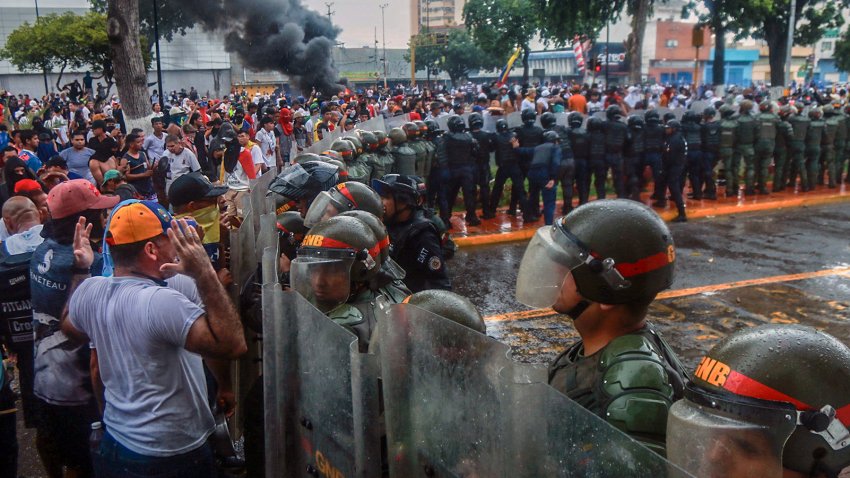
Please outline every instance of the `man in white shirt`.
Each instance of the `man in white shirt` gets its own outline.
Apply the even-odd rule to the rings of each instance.
[[[259,176],[264,162],[262,153],[258,145],[250,141],[249,133],[244,130],[240,130],[237,135],[237,140],[241,147],[237,163],[232,173],[227,177],[226,184],[229,190],[224,196],[226,209],[224,213],[225,218],[243,217],[243,201],[250,191],[250,180]]]
[[[152,117],[151,122],[154,132],[150,135],[146,135],[143,144],[143,148],[148,158],[152,163],[157,161],[165,152],[165,136],[162,117],[159,117]]]
[[[261,151],[264,163],[263,172],[274,166],[280,167],[280,162],[276,138],[274,131],[274,120],[269,116],[263,116],[260,120],[260,127],[255,136],[255,140]]]
[[[166,177],[166,194],[174,180],[185,174],[195,171],[200,171],[200,165],[195,155],[189,149],[185,147],[180,137],[173,135],[167,135],[165,140],[167,151],[163,156],[163,160],[169,160],[169,168]]]

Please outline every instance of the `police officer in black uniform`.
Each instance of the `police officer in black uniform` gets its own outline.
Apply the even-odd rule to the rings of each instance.
[[[702,199],[703,166],[702,161],[701,116],[696,112],[690,109],[684,113],[682,121],[682,127],[684,134],[684,138],[687,144],[687,168],[692,190],[691,197],[697,200]],[[681,186],[684,188],[684,179]]]
[[[489,183],[491,178],[490,167],[490,154],[494,147],[494,134],[483,130],[484,120],[480,113],[471,113],[468,119],[469,127],[472,136],[478,143],[478,151],[476,155],[476,169],[475,182],[479,190],[479,196],[484,219],[491,219],[495,217],[490,204],[489,205],[490,193]]]
[[[579,205],[587,203],[589,194],[588,164],[590,152],[590,138],[587,130],[582,127],[583,123],[583,116],[578,112],[571,112],[568,117],[569,130],[568,133],[574,159],[575,168],[575,181],[578,191],[579,201]]]
[[[681,133],[681,124],[678,120],[672,119],[666,123],[665,134],[665,140],[662,158],[662,181],[661,198],[653,204],[657,207],[666,207],[666,202],[664,188],[668,190],[677,207],[678,215],[673,221],[678,222],[687,222],[681,183],[687,160],[687,145]]]
[[[625,191],[626,197],[638,201],[640,200],[640,187],[638,175],[641,171],[641,167],[645,150],[644,120],[641,116],[631,115],[627,121],[628,133],[624,158],[624,171]]]
[[[606,138],[603,120],[597,117],[590,117],[587,123],[587,127],[590,144],[589,151],[588,173],[585,179],[587,189],[589,189],[591,173],[594,178],[594,183],[597,199],[606,199],[607,168],[605,160],[605,140]]]
[[[536,116],[536,112],[531,109],[526,109],[521,112],[522,125],[517,130],[517,136],[520,147],[525,148],[529,151],[534,151],[532,149],[543,142],[543,129],[535,124]],[[532,154],[519,154],[520,159],[519,164],[524,178],[527,177],[528,171],[532,158]],[[523,205],[516,202],[519,198],[512,198],[508,214],[515,213],[518,204]],[[539,204],[534,204],[536,210],[527,212],[536,215],[539,213]],[[524,194],[524,184],[523,186],[523,196]]]
[[[657,200],[662,199],[664,193],[661,179],[662,171],[662,163],[661,159],[664,140],[665,130],[658,112],[654,110],[651,110],[646,113],[644,118],[645,122],[644,137],[645,144],[644,165],[640,170],[639,175],[641,178],[644,167],[648,166],[651,170],[654,184],[654,190],[652,195],[652,199]]]
[[[404,282],[413,293],[428,289],[438,289],[451,290],[451,285],[441,243],[439,231],[432,221],[428,219],[421,205],[425,191],[422,179],[412,176],[389,174],[378,180],[373,180],[372,185],[381,197],[385,207],[384,220],[391,240],[390,255],[406,272]]]
[[[433,210],[437,207],[441,217],[449,217],[451,214],[451,209],[448,204],[447,193],[449,178],[447,159],[445,150],[444,131],[440,129],[436,121],[428,120],[425,122],[428,127],[428,139],[434,144],[435,150],[434,158],[427,180],[428,185],[426,203],[428,208]]]
[[[459,191],[463,192],[466,215],[466,221],[469,226],[477,226],[481,223],[476,214],[475,203],[475,175],[478,144],[471,134],[465,131],[465,125],[461,116],[451,116],[448,121],[449,133],[443,135],[443,147],[449,174],[449,179],[447,191],[448,207],[452,208],[456,201]],[[451,227],[450,218],[451,210],[445,212],[441,211],[441,217],[448,227]]]
[[[622,111],[618,105],[611,105],[606,110],[606,116],[607,120],[604,122],[605,140],[605,166],[607,175],[607,169],[611,170],[615,190],[618,198],[625,198],[625,191],[623,175],[623,152],[628,133],[626,124],[621,121],[623,115]]]
[[[574,192],[575,172],[575,163],[568,129],[564,126],[556,124],[556,118],[554,114],[550,112],[546,112],[541,115],[541,125],[545,131],[554,131],[558,136],[558,144],[561,150],[561,164],[559,172],[559,179],[563,192],[563,204],[561,212],[563,216],[567,214],[572,210],[572,201]]]
[[[490,213],[495,216],[495,211],[501,199],[505,183],[509,178],[511,182],[511,202],[518,198],[520,204],[526,204],[525,193],[523,183],[524,179],[519,164],[519,158],[514,148],[518,142],[516,134],[508,126],[506,120],[500,118],[496,123],[496,132],[494,139],[495,160],[498,167],[490,199]]]

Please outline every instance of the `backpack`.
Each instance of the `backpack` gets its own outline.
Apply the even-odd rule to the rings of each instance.
[[[168,176],[170,172],[170,157],[166,155],[162,155],[153,166],[152,181],[155,187],[162,189],[165,189]]]

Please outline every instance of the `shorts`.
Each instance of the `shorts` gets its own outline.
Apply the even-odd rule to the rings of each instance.
[[[52,462],[91,474],[92,470],[89,443],[92,423],[100,420],[98,410],[94,403],[82,406],[58,406],[37,399],[39,415],[37,419],[37,440],[39,453],[46,456]]]
[[[241,191],[229,190],[224,195],[225,210],[224,215],[230,217],[236,217],[243,218],[244,216],[243,206],[244,200],[250,193],[249,191]]]

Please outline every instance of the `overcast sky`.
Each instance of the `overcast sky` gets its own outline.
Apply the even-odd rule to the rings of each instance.
[[[406,48],[410,33],[410,0],[302,0],[304,5],[323,14],[327,12],[326,3],[334,3],[331,7],[333,22],[343,30],[337,40],[344,42],[346,47],[353,48],[373,45],[376,27],[379,46],[382,39],[381,10],[379,6],[383,4],[390,5],[385,9],[386,35],[386,48]]]

